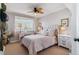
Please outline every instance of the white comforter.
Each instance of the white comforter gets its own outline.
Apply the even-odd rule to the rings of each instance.
[[[35,34],[37,35],[32,35],[24,36],[24,38],[22,38],[22,44],[26,47],[28,48],[29,52],[29,54],[37,54],[37,52],[50,46],[54,45],[56,42],[55,37],[44,36],[39,34]]]

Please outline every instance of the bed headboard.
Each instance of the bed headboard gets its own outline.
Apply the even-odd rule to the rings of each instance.
[[[55,34],[55,31],[57,34],[56,29],[57,31],[57,25],[48,25],[50,26],[46,26],[42,29],[47,31],[49,36],[51,36]]]
[[[44,29],[49,30],[53,30],[57,29],[58,26],[56,25],[49,25],[44,27],[43,26],[43,31]]]

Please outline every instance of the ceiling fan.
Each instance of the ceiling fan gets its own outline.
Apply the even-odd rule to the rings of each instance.
[[[44,9],[40,7],[34,7],[33,10],[28,11],[28,13],[39,14],[43,14],[44,13]]]

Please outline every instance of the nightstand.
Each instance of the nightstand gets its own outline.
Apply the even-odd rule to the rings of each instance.
[[[72,36],[65,34],[60,35],[62,34],[58,35],[58,46],[61,46],[66,48],[71,49],[71,42]]]
[[[79,38],[75,38],[74,43],[74,47],[75,53],[74,51],[75,55],[79,55]]]

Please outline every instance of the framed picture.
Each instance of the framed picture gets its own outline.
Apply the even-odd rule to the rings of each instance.
[[[65,19],[61,19],[61,26],[64,26],[68,27],[69,25],[69,18],[63,18]]]

